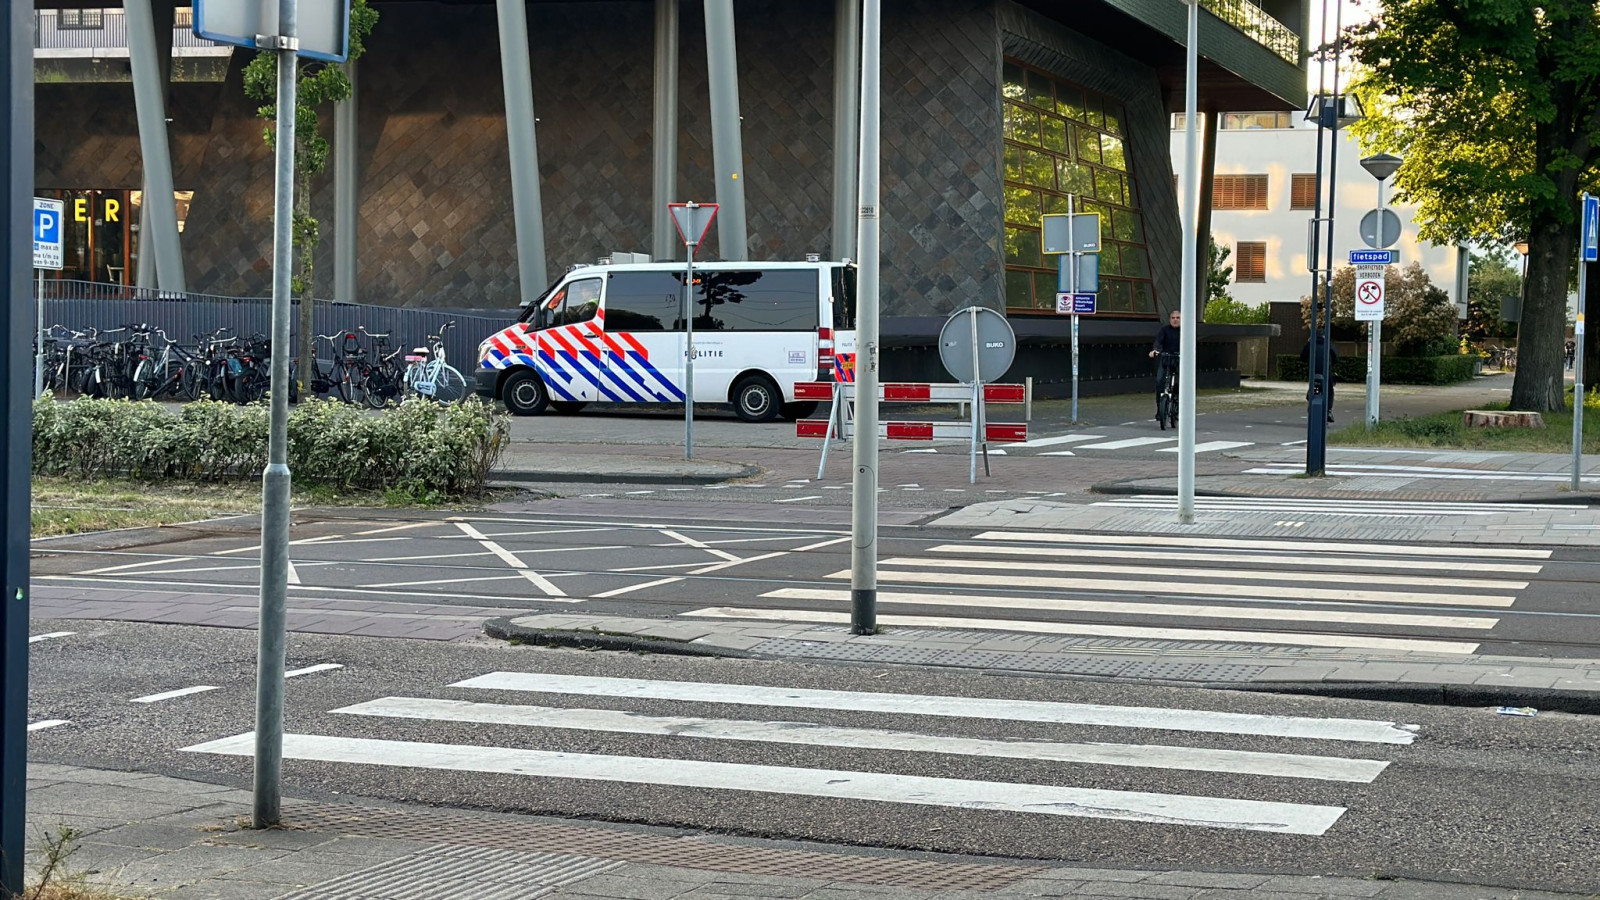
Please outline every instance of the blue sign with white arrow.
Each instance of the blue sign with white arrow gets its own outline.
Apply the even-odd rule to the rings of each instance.
[[[1349,264],[1354,265],[1390,265],[1394,263],[1394,250],[1351,250],[1349,254]]]
[[[1587,262],[1600,261],[1600,198],[1586,193],[1582,195],[1582,217],[1580,251],[1580,260]]]

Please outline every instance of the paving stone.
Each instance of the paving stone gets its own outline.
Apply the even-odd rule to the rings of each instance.
[[[1322,878],[1306,876],[1274,876],[1259,886],[1262,892],[1281,892],[1343,897],[1373,897],[1382,892],[1385,886],[1384,882],[1343,878]]]
[[[615,873],[608,873],[584,879],[574,884],[564,886],[561,892],[575,896],[590,896],[607,898],[611,900],[671,900],[686,895],[702,885],[701,881],[670,880],[660,877],[649,879],[638,879],[622,877]]]
[[[1252,889],[1265,883],[1271,876],[1242,874],[1195,872],[1174,872],[1156,873],[1141,883],[1148,884],[1160,884],[1202,888]]]

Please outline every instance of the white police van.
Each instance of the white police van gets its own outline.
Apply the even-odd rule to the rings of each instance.
[[[683,403],[687,344],[684,309],[684,264],[675,262],[577,265],[527,308],[517,323],[485,339],[478,348],[477,393],[503,401],[512,414],[575,413],[589,403],[650,404]],[[694,266],[694,403],[731,403],[741,419],[755,422],[806,417],[815,410],[815,402],[795,402],[795,383],[822,380],[854,381],[855,266],[850,262],[710,262]]]

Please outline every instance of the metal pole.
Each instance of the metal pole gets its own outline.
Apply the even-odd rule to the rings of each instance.
[[[1080,363],[1079,359],[1080,317],[1075,311],[1071,318],[1072,396],[1072,406],[1071,419],[1075,425],[1079,420],[1079,377]]]
[[[880,122],[881,35],[880,0],[865,0],[863,14],[859,182],[858,193],[858,285],[856,413],[853,440],[851,618],[853,634],[876,633],[877,557],[876,525],[878,473],[879,328]]]
[[[685,380],[685,459],[692,459],[693,435],[694,379],[694,365],[695,359],[693,321],[696,301],[693,276],[695,252],[698,243],[686,242],[685,309],[686,313]]]
[[[1343,106],[1339,91],[1341,50],[1339,42],[1342,31],[1342,2],[1335,5],[1332,87],[1333,109],[1329,143],[1328,213],[1328,232],[1326,236],[1326,265],[1323,275],[1323,300],[1325,304],[1321,324],[1321,341],[1318,347],[1319,365],[1324,374],[1324,397],[1323,414],[1315,424],[1318,430],[1319,451],[1325,467],[1327,420],[1333,413],[1333,393],[1336,375],[1332,367],[1331,328],[1332,310],[1331,275],[1333,267],[1335,238],[1334,226],[1336,209],[1337,168],[1339,121]]]
[[[1581,490],[1582,466],[1582,449],[1584,406],[1584,388],[1585,316],[1583,311],[1586,298],[1587,276],[1590,263],[1582,261],[1581,247],[1578,265],[1578,298],[1579,311],[1575,319],[1574,340],[1575,344],[1574,375],[1573,434],[1571,490],[1576,491]],[[1585,203],[1588,195],[1584,193]]]
[[[836,0],[835,9],[833,219],[833,257],[836,261],[856,253],[856,211],[854,206],[857,195],[856,170],[859,133],[860,17],[860,0]]]
[[[1369,431],[1375,429],[1380,419],[1380,404],[1382,319],[1369,322],[1369,345],[1367,359],[1366,427]],[[1383,219],[1382,213],[1385,207],[1384,179],[1378,180],[1377,203],[1380,237]]]
[[[659,261],[671,260],[676,254],[675,231],[669,206],[676,198],[678,168],[679,46],[680,0],[656,0],[653,143],[652,258]]]
[[[538,298],[548,285],[536,134],[536,123],[532,93],[525,0],[496,0],[509,153],[520,293],[523,303],[529,303]]]
[[[0,482],[0,595],[6,600],[0,610],[0,761],[0,895],[21,896],[27,864],[25,857],[28,841],[25,815],[29,662],[29,583],[31,404],[26,368],[29,312],[24,304],[6,304],[6,352],[0,358],[0,401],[6,406],[0,424],[0,451],[4,462]],[[13,2],[0,11],[0,158],[0,208],[0,288],[8,298],[25,295],[32,258],[22,232],[32,233],[31,202],[34,184],[34,134],[33,5]]]
[[[975,484],[978,451],[980,422],[980,409],[982,392],[981,373],[979,362],[978,322],[978,310],[975,306],[969,308],[969,319],[970,337],[973,356],[971,373],[972,385],[971,433],[969,457],[969,484]]]
[[[1178,522],[1190,525],[1194,520],[1195,427],[1197,328],[1197,246],[1198,160],[1197,122],[1198,36],[1199,0],[1188,0],[1188,23],[1186,52],[1184,192],[1183,199],[1183,231],[1181,299],[1182,328],[1180,333],[1178,486],[1179,494]]]
[[[253,823],[258,830],[279,824],[284,704],[285,633],[291,478],[287,462],[293,204],[297,75],[297,0],[279,0],[278,71],[275,150],[275,182],[270,395],[268,464],[263,475],[263,505],[260,574]]]
[[[1076,301],[1074,296],[1074,311],[1071,317],[1071,361],[1072,395],[1071,418],[1073,423],[1079,422],[1079,316],[1076,311]],[[1075,196],[1069,193],[1068,198],[1067,236],[1069,252],[1065,260],[1070,268],[1068,275],[1068,291],[1074,295],[1078,292],[1078,269],[1079,257],[1074,231]]]
[[[334,172],[335,192],[334,263],[334,298],[346,303],[357,303],[359,200],[357,157],[359,125],[358,108],[359,93],[357,63],[349,60],[344,66],[351,88],[350,97],[335,104]]]
[[[1319,342],[1321,306],[1327,283],[1322,279],[1320,228],[1332,229],[1332,223],[1322,221],[1322,195],[1325,107],[1326,66],[1319,59],[1317,64],[1319,78],[1316,106],[1317,126],[1313,223],[1308,243],[1308,264],[1312,277],[1312,288],[1308,344],[1312,351],[1308,353],[1308,417],[1306,451],[1306,475],[1321,476],[1325,472],[1326,396],[1320,388],[1319,376],[1326,376],[1320,354],[1315,351]],[[1318,46],[1325,46],[1327,42],[1326,4],[1321,19],[1321,37]]]
[[[124,4],[129,48],[130,70],[134,93],[145,189],[141,212],[147,210],[152,233],[141,233],[142,252],[155,251],[158,285],[165,291],[184,292],[186,288],[179,238],[162,80],[154,31],[154,16],[150,0],[129,0]]]
[[[35,270],[36,278],[36,328],[37,339],[34,386],[34,398],[44,396],[44,376],[43,369],[45,358],[44,351],[46,336],[43,269]]]
[[[705,0],[705,21],[714,167],[716,180],[715,199],[719,205],[718,222],[718,250],[723,260],[746,260],[748,256],[744,188],[742,179],[743,161],[733,0]]]

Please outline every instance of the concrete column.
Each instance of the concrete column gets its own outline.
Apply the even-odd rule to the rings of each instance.
[[[857,215],[856,203],[859,130],[861,21],[860,0],[835,0],[834,92],[833,100],[834,136],[832,258],[836,260],[855,256]]]
[[[683,241],[678,237],[667,204],[677,201],[678,170],[679,48],[680,0],[656,0],[654,113],[653,132],[653,187],[651,217],[652,226],[651,255],[656,260],[674,260]]]
[[[713,141],[713,160],[716,179],[715,198],[720,207],[717,215],[718,251],[724,260],[744,260],[748,258],[748,244],[743,176],[742,138],[739,105],[733,0],[704,0],[708,72]]]
[[[334,173],[335,214],[334,240],[334,299],[339,302],[358,303],[357,291],[359,203],[357,161],[358,135],[358,85],[357,62],[351,61],[344,65],[351,87],[351,95],[346,99],[335,104]]]
[[[525,0],[496,0],[509,149],[520,296],[525,303],[534,300],[548,287],[543,226]]]
[[[1217,135],[1221,113],[1214,109],[1206,109],[1202,134],[1199,196],[1197,246],[1198,258],[1199,312],[1202,318],[1208,291],[1210,266],[1209,248],[1211,231]]]
[[[152,7],[156,48],[159,62],[161,91],[164,118],[170,88],[173,50],[173,32],[176,0],[154,0]],[[135,285],[140,288],[153,289],[157,286],[157,276],[153,246],[159,239],[153,235],[148,211],[149,185],[142,182],[142,196],[147,199],[141,203],[139,222],[139,251],[135,266]]]

